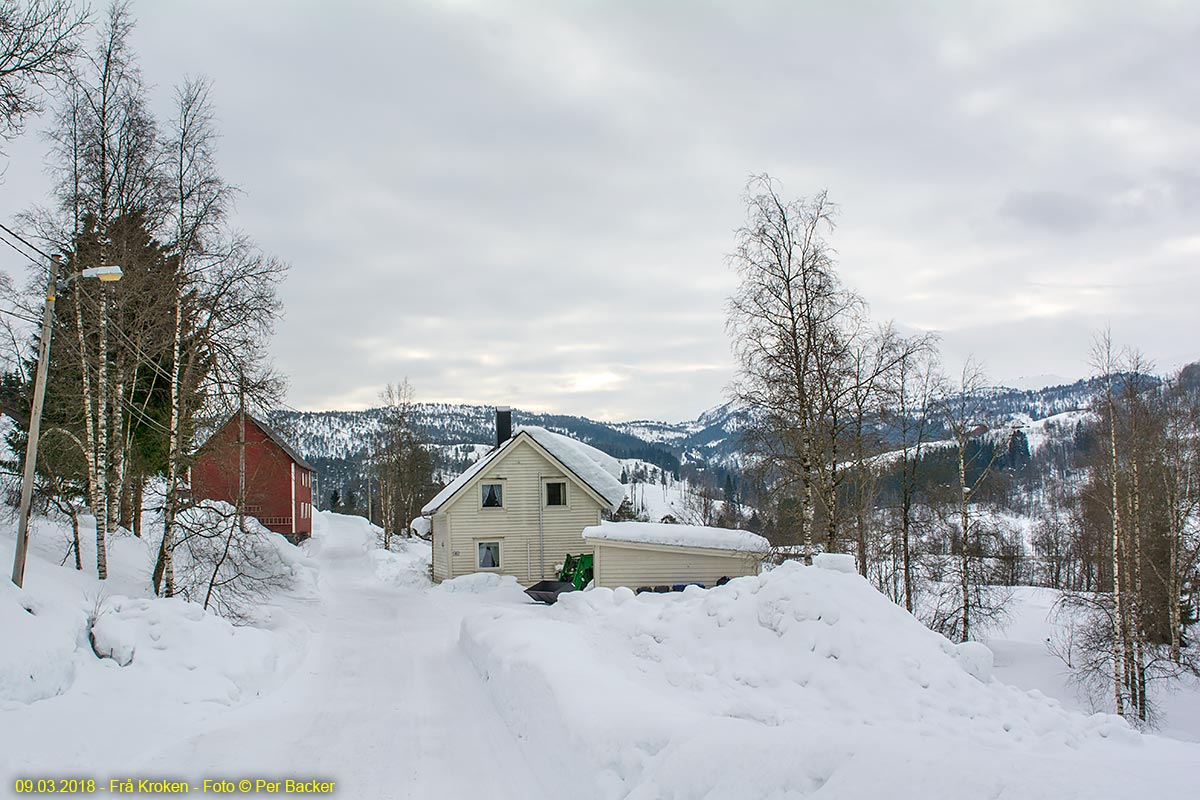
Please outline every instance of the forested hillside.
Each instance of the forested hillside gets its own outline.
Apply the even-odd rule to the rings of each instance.
[[[679,479],[688,478],[698,491],[703,487],[723,496],[728,482],[747,490],[737,492],[746,502],[754,499],[741,437],[748,416],[732,403],[723,403],[686,422],[642,420],[610,423],[577,416],[540,414],[514,409],[514,425],[536,425],[570,435],[621,459],[634,459],[655,466]],[[366,498],[365,465],[379,445],[384,408],[356,411],[278,411],[271,419],[318,470],[322,488],[321,507],[326,507],[335,488],[344,499],[348,492]],[[1075,447],[1076,428],[1081,417],[1070,414],[1087,409],[1098,387],[1098,378],[1029,391],[995,386],[980,393],[982,411],[994,426],[1016,426],[1038,459],[1062,462]],[[412,408],[412,424],[422,439],[436,452],[439,473],[445,480],[461,471],[495,443],[493,406],[436,403],[415,403]],[[895,427],[877,419],[872,423],[881,453],[897,446]],[[946,439],[946,430],[934,421],[931,439]]]

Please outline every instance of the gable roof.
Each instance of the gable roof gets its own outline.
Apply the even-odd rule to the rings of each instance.
[[[512,447],[525,434],[555,462],[609,505],[610,509],[617,509],[624,498],[625,488],[620,482],[621,466],[617,460],[596,448],[574,439],[536,426],[521,426],[514,435],[472,465],[438,493],[420,512],[424,515],[432,514],[444,505],[486,468]]]
[[[278,432],[246,411],[245,418],[256,426],[293,461],[299,466],[312,471],[316,471]],[[234,412],[216,428],[216,432],[197,449],[202,449],[208,445],[216,435],[233,421],[242,412]]]
[[[248,414],[247,418],[255,424],[298,465],[311,471],[314,468],[285,440],[272,427]]]

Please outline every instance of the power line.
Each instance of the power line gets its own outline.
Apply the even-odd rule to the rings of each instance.
[[[23,258],[37,265],[37,260],[19,248],[5,237],[0,236],[0,242],[2,242],[19,254]]]
[[[122,394],[118,396],[114,394],[108,399],[112,402],[117,403],[132,415],[137,417],[139,421],[150,427],[156,428],[163,433],[170,434],[170,429],[158,421],[147,415],[145,411],[132,403]],[[75,356],[79,355],[80,351],[78,343],[68,336],[59,338],[60,347],[64,347]]]
[[[5,314],[21,320],[35,324],[40,324],[42,321],[6,309],[0,308],[0,314]]]
[[[52,257],[43,251],[41,249],[29,242],[10,228],[0,222],[0,230],[4,231],[30,249],[48,259]]]
[[[125,343],[132,353],[138,357],[140,361],[166,380],[171,381],[172,377],[156,360],[147,354],[130,338],[128,334],[117,325],[108,327],[110,333],[116,333]],[[102,301],[91,297],[83,291],[78,295],[88,303],[95,303],[94,310],[99,313],[99,305]]]

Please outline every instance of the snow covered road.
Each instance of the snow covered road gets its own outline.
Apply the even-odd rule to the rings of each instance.
[[[107,788],[109,778],[140,777],[198,780],[219,778],[318,779],[335,781],[340,796],[353,798],[458,797],[526,798],[543,792],[514,735],[500,717],[477,671],[456,646],[462,615],[480,607],[477,596],[430,589],[424,574],[428,547],[405,556],[378,551],[374,532],[359,518],[321,514],[319,536],[305,547],[313,585],[277,599],[279,607],[266,615],[273,632],[226,627],[185,654],[167,651],[171,669],[151,667],[152,655],[142,641],[129,668],[76,649],[72,657],[78,661],[56,695],[35,703],[0,704],[0,797],[14,796],[14,777],[90,776]],[[82,592],[85,606],[98,590],[72,570],[41,570],[32,583],[54,598]],[[244,653],[249,636],[270,641],[260,652]],[[521,596],[490,593],[488,602],[522,602]],[[30,661],[32,671],[45,672],[45,661]],[[258,670],[235,670],[244,660]],[[196,675],[198,686],[180,686]]]
[[[356,798],[439,797],[524,798],[541,795],[541,788],[513,735],[498,714],[477,673],[456,646],[461,614],[472,606],[450,593],[391,587],[380,582],[363,547],[368,544],[355,529],[328,531],[316,549],[320,568],[320,601],[293,611],[306,615],[312,630],[307,656],[282,687],[260,700],[234,710],[203,730],[143,755],[130,767],[134,772],[202,777],[225,776],[271,776],[334,780],[344,795]]]

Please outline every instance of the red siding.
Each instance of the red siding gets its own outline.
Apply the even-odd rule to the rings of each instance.
[[[297,463],[264,432],[251,418],[247,417],[245,425],[246,503],[247,514],[256,518],[268,529],[280,533],[297,542],[309,538],[312,528],[311,504],[312,500],[311,471]],[[237,498],[239,479],[239,462],[238,425],[241,415],[236,415],[204,445],[191,471],[191,489],[196,498],[222,500],[233,504]]]

